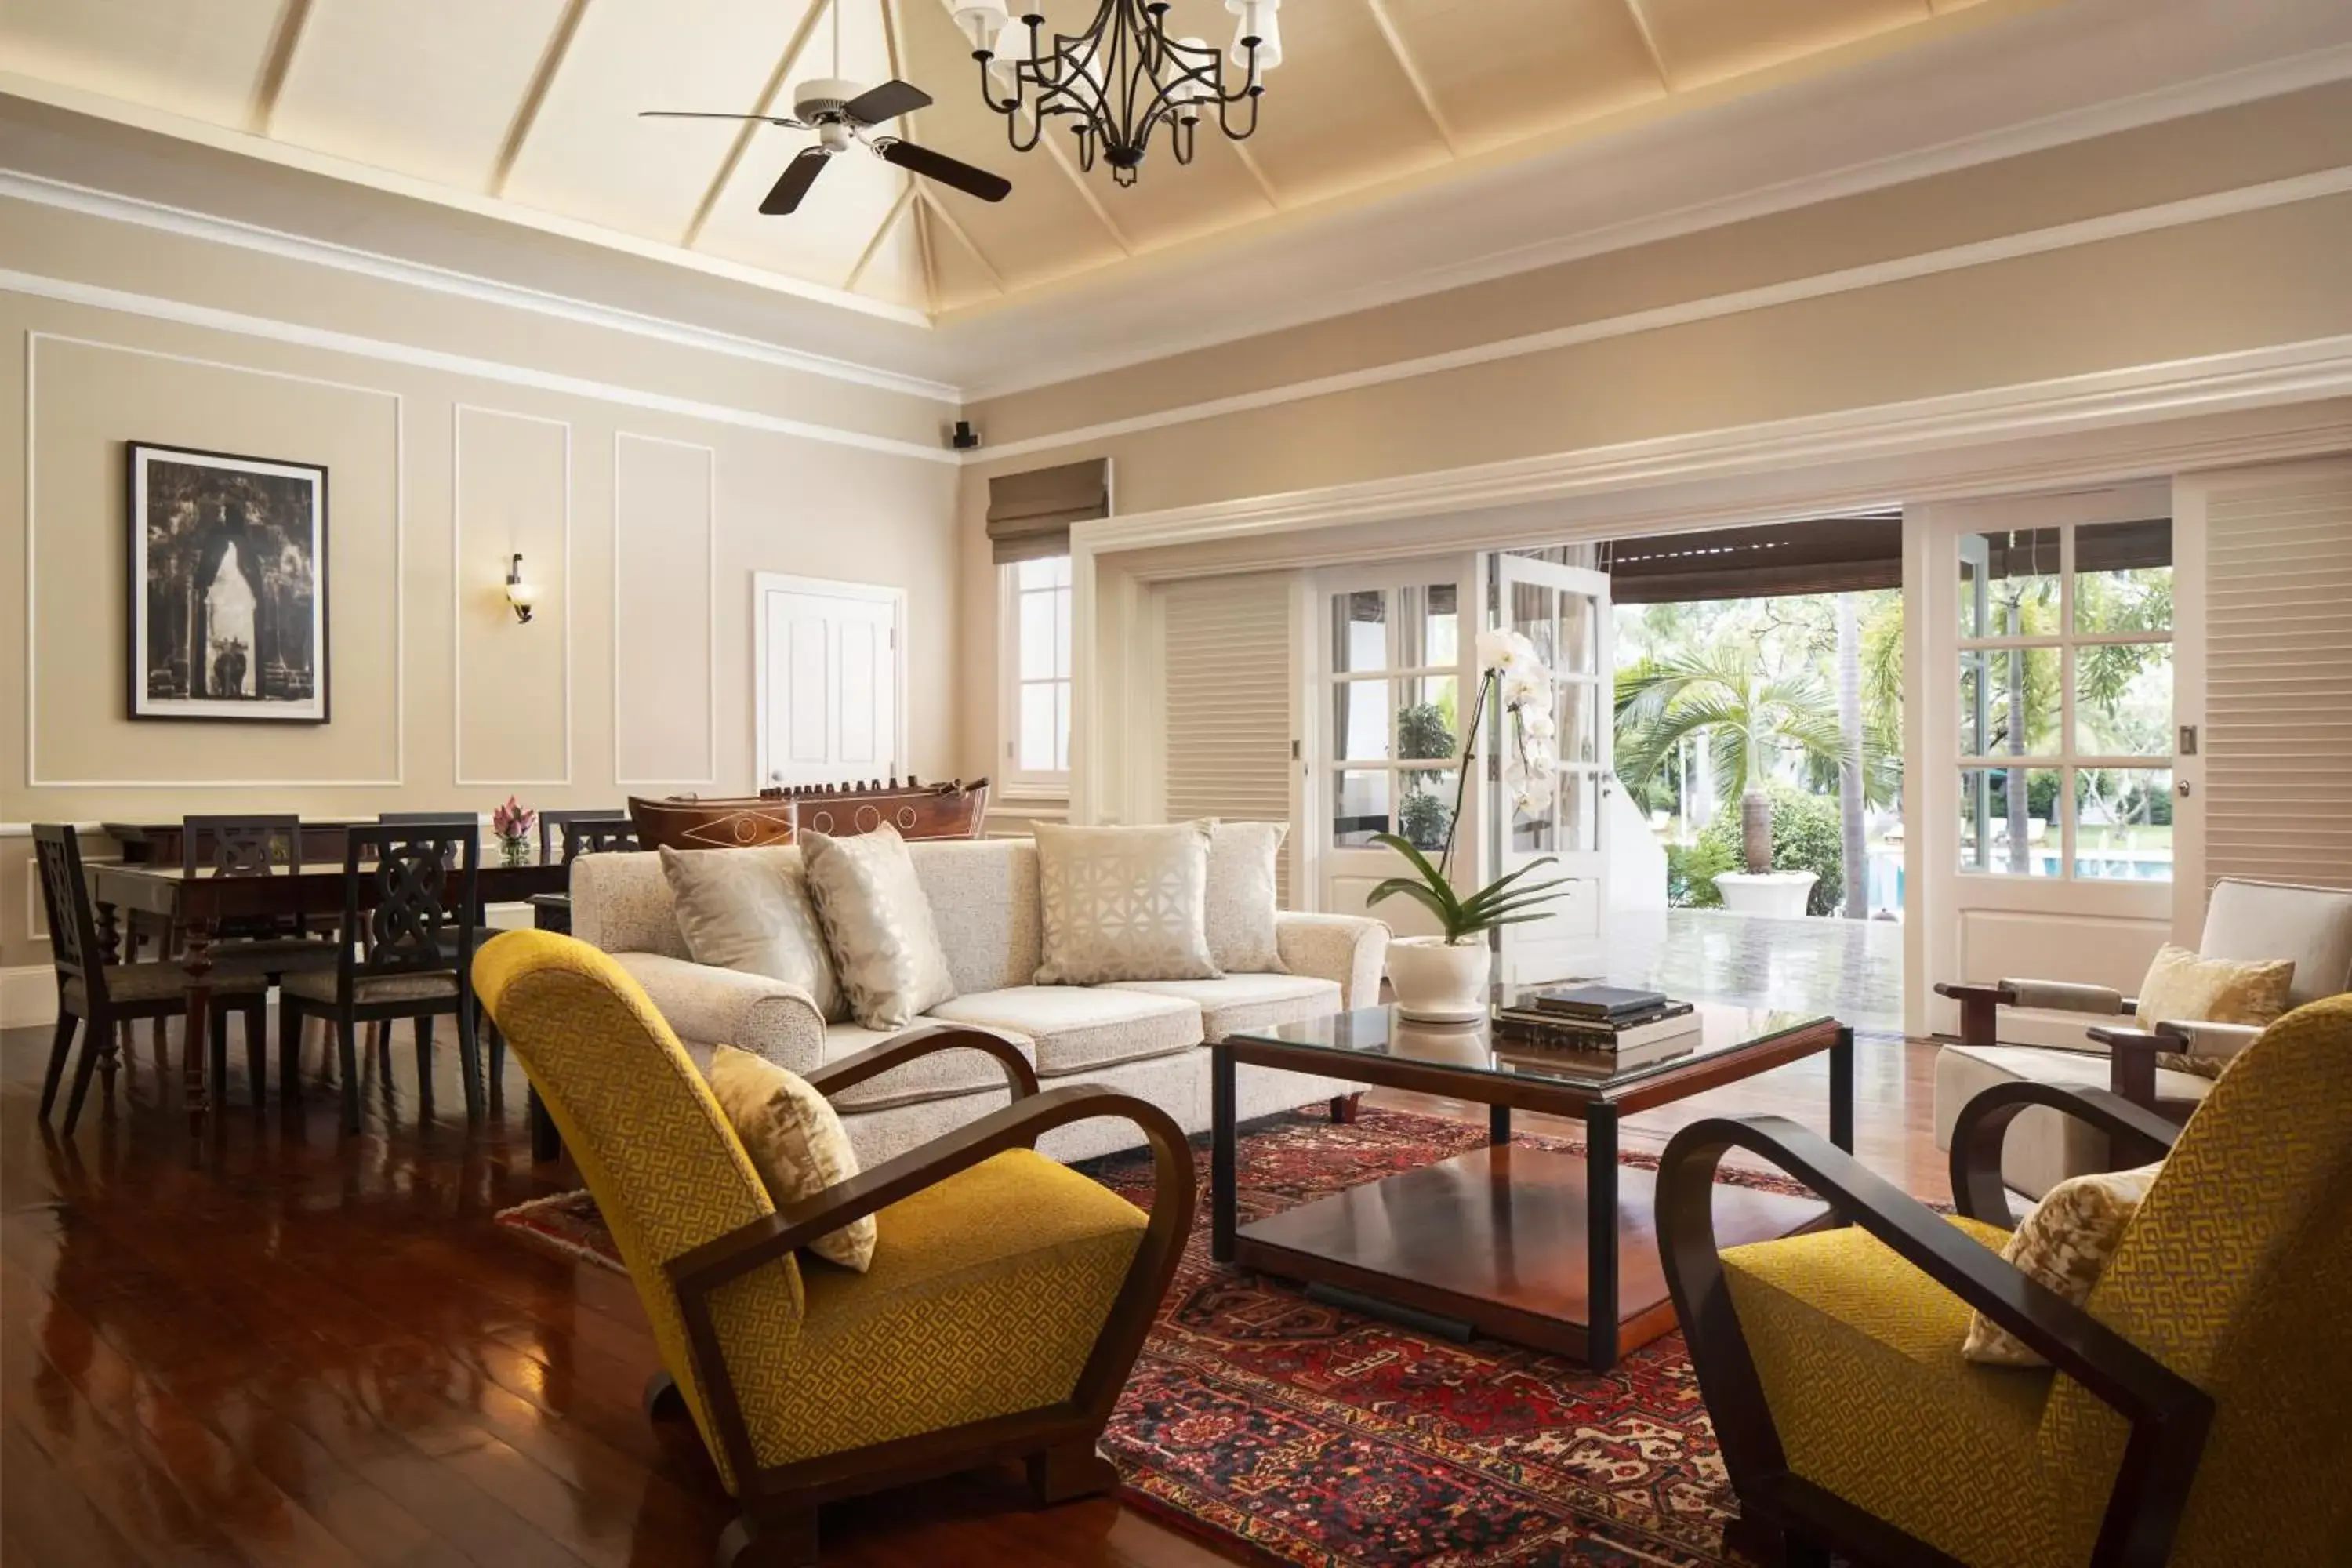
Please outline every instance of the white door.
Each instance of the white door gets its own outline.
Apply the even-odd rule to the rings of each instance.
[[[904,595],[897,588],[761,574],[755,575],[756,775],[761,787],[834,784],[895,777],[905,771],[899,647],[904,629]]]
[[[1322,609],[1309,733],[1310,822],[1319,847],[1316,870],[1326,911],[1373,915],[1403,935],[1437,934],[1436,919],[1407,898],[1392,898],[1373,908],[1365,900],[1381,880],[1411,870],[1402,855],[1372,840],[1378,834],[1397,833],[1436,862],[1444,853],[1458,796],[1464,798],[1464,822],[1454,835],[1449,879],[1459,889],[1477,885],[1476,791],[1463,792],[1456,763],[1472,694],[1475,596],[1468,557],[1322,573],[1316,581]]]
[[[1554,863],[1528,873],[1525,883],[1570,879],[1543,921],[1502,928],[1497,973],[1504,981],[1523,984],[1601,972],[1601,912],[1606,906],[1603,805],[1616,786],[1611,764],[1613,725],[1613,653],[1609,577],[1602,572],[1500,552],[1488,557],[1492,625],[1526,635],[1554,679],[1558,784],[1549,802],[1534,810],[1523,809],[1504,778],[1517,732],[1507,721],[1489,730],[1480,747],[1495,829],[1494,875],[1508,874],[1549,857]]]
[[[2029,977],[2104,984],[2131,994],[2174,922],[2173,836],[2202,802],[2177,792],[2173,597],[2195,587],[2189,573],[2176,574],[2170,486],[2160,483],[2048,498],[2007,499],[1926,508],[1927,583],[1906,584],[1906,605],[1924,608],[1926,667],[1906,682],[1923,706],[1923,744],[1916,775],[1922,896],[1908,905],[1929,926],[1923,947],[1931,971],[1914,984]],[[2078,1048],[2085,1044],[2081,1016],[2004,1014],[2004,1038]],[[1930,1026],[1956,1030],[1957,1007],[1937,998]]]

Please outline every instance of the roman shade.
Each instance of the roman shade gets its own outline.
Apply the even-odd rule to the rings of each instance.
[[[1285,822],[1290,820],[1293,771],[1291,696],[1292,599],[1285,574],[1247,574],[1182,580],[1159,589],[1162,627],[1163,809],[1171,819],[1218,817],[1244,821]],[[1276,856],[1277,898],[1289,908],[1288,857]]]
[[[998,565],[1066,554],[1071,524],[1109,516],[1110,492],[1109,459],[1096,459],[991,478],[987,529],[993,562]]]

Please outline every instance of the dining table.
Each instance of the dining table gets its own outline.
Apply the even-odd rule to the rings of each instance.
[[[86,868],[105,963],[120,963],[121,917],[131,910],[154,917],[181,935],[180,962],[186,976],[184,1100],[192,1138],[201,1138],[211,1112],[207,1065],[214,939],[225,922],[268,917],[338,923],[345,910],[345,868],[340,858],[259,875],[215,875],[208,866],[188,872],[166,863],[92,863]],[[478,870],[477,904],[520,902],[568,889],[569,868],[562,864],[484,864]],[[361,908],[371,910],[378,900],[375,879],[364,876],[358,881]],[[462,873],[452,868],[444,896],[452,901],[459,896]],[[482,910],[478,907],[468,914],[478,925]]]

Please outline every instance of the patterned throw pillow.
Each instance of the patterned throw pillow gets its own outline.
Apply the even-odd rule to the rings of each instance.
[[[1202,823],[1192,822],[1163,826],[1079,827],[1039,824],[1034,830],[1038,850],[1044,959],[1034,976],[1038,984],[1092,984],[1105,982],[1218,978],[1220,972],[1211,954],[1204,925],[1210,836]]]
[[[2294,960],[2254,962],[2210,959],[2167,942],[2153,961],[2137,996],[2137,1019],[2141,1029],[2152,1029],[2159,1021],[2177,1020],[2268,1026],[2286,1012],[2295,968]],[[2227,1064],[2222,1058],[2165,1052],[2158,1057],[2158,1066],[2215,1079]]]
[[[1206,821],[1202,824],[1210,830],[1203,923],[1212,962],[1223,973],[1287,973],[1277,950],[1276,927],[1278,856],[1288,831],[1288,823]]]
[[[712,1092],[779,1209],[806,1200],[860,1173],[860,1164],[833,1107],[815,1089],[793,1072],[749,1052],[723,1045],[715,1047],[709,1079]],[[807,1251],[863,1274],[870,1266],[878,1234],[876,1217],[869,1215],[809,1243]]]
[[[803,987],[828,1023],[845,1020],[848,1009],[809,895],[802,851],[791,847],[680,851],[666,845],[658,849],[679,930],[694,963],[765,976]]]
[[[2000,1256],[2020,1271],[2078,1306],[2086,1300],[2161,1167],[2160,1163],[2128,1171],[2073,1177],[2050,1189],[2011,1237]],[[1973,1312],[1961,1349],[1966,1359],[1987,1364],[2024,1367],[2045,1366],[2044,1359],[1980,1312]]]
[[[898,1029],[957,992],[929,905],[901,837],[887,823],[870,834],[836,837],[804,829],[799,836],[809,888],[853,1016],[866,1028]]]

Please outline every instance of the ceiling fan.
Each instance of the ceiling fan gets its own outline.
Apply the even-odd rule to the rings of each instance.
[[[760,205],[760,212],[772,216],[793,213],[803,199],[827,161],[856,142],[889,163],[988,202],[1002,201],[1012,188],[1005,178],[895,136],[867,134],[878,123],[930,105],[932,98],[908,82],[894,79],[871,88],[837,79],[816,79],[795,87],[793,116],[682,110],[645,110],[640,117],[694,118],[761,121],[787,128],[817,131],[821,142],[798,153]]]

